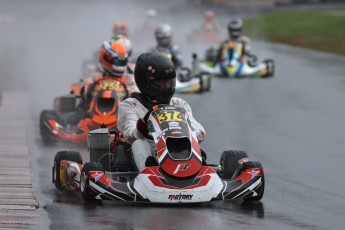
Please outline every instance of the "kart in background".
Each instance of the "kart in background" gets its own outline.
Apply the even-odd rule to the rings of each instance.
[[[193,54],[192,59],[193,57],[192,64],[192,68],[184,67],[186,66],[178,67],[176,69],[176,85],[175,92],[178,93],[201,93],[210,91],[211,87],[211,75],[207,72],[198,71],[196,67],[197,62],[196,61],[197,56]],[[172,54],[170,50],[161,47],[156,51],[166,56],[170,59],[172,60]]]
[[[233,41],[229,45],[227,50],[224,55],[224,60],[220,61],[217,61],[217,50],[213,48],[209,48],[206,52],[204,61],[199,61],[198,66],[200,71],[209,73],[214,76],[220,77],[231,78],[268,78],[274,76],[275,66],[274,60],[270,59],[266,59],[258,63],[256,55],[250,55],[250,56],[242,54],[243,48],[241,43]]]
[[[53,144],[57,142],[61,142],[78,144],[87,142],[87,136],[89,132],[102,126],[107,127],[110,129],[115,128],[117,124],[117,117],[118,107],[121,101],[127,97],[128,93],[126,85],[120,81],[112,78],[100,78],[95,83],[94,91],[90,94],[91,98],[87,99],[81,99],[80,93],[81,84],[73,84],[71,88],[71,94],[54,98],[54,109],[48,110],[43,110],[40,115],[40,132],[42,139],[45,144]],[[80,100],[88,100],[91,102],[83,103],[89,107],[85,108],[81,106]]]

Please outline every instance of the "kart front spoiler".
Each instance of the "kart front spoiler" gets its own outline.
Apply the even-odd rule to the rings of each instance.
[[[102,172],[89,172],[88,177],[89,182],[88,185],[94,195],[95,199],[106,200],[116,200],[138,202],[165,203],[194,203],[207,202],[215,200],[230,200],[238,198],[248,198],[260,195],[260,189],[263,183],[263,172],[261,168],[254,168],[248,169],[236,178],[229,180],[222,180],[212,168],[204,165],[202,171],[193,178],[186,180],[179,180],[175,178],[171,178],[160,171],[158,167],[145,168],[137,177],[129,182],[123,183],[114,180]]]

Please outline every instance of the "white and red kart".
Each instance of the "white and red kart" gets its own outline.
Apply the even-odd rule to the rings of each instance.
[[[168,105],[153,107],[145,117],[148,129],[151,134],[157,150],[155,155],[146,159],[146,167],[140,173],[133,163],[129,146],[120,141],[119,136],[111,134],[108,129],[102,128],[90,132],[88,140],[90,156],[90,162],[83,165],[80,153],[72,151],[60,151],[55,155],[53,170],[53,181],[58,190],[70,189],[81,192],[83,198],[88,201],[93,200],[116,200],[138,202],[167,203],[194,203],[207,202],[215,200],[228,200],[239,198],[246,200],[259,200],[263,197],[264,189],[264,173],[260,162],[250,161],[245,151],[224,151],[221,157],[219,165],[206,164],[206,156],[200,149],[195,133],[190,125],[187,113],[184,109]]]

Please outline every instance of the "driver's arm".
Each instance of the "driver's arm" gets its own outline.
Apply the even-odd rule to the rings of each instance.
[[[183,56],[181,51],[177,45],[173,45],[173,46],[171,50],[172,56],[172,60],[175,66],[175,70],[177,68],[179,68],[183,66]]]
[[[145,139],[145,138],[137,129],[136,127],[138,119],[143,117],[147,111],[147,109],[145,108],[133,98],[128,98],[120,103],[118,115],[118,121],[117,125],[119,130],[124,137],[126,142],[130,144],[132,144],[135,140],[140,139]],[[138,117],[141,116],[142,114],[142,117]]]
[[[241,36],[241,41],[243,45],[243,51],[244,49],[243,53],[246,55],[251,56],[250,51],[250,39],[246,36]]]

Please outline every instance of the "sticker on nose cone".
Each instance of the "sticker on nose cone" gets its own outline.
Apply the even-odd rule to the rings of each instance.
[[[192,200],[193,195],[182,195],[181,193],[178,195],[169,195],[168,199],[171,200]]]

